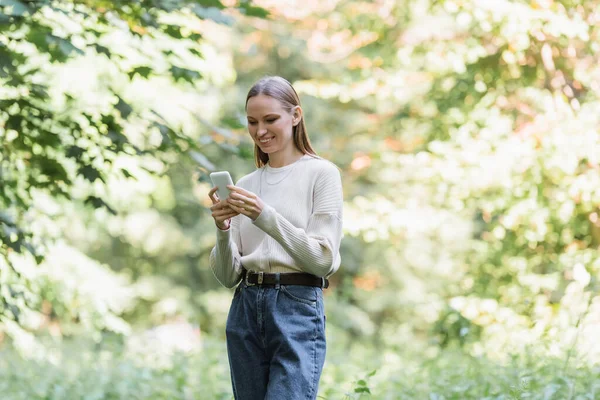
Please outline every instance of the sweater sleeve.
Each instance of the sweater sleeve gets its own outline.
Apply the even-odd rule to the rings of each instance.
[[[212,250],[210,256],[210,267],[217,280],[224,286],[230,288],[234,287],[240,280],[242,271],[241,258],[241,243],[239,229],[240,215],[231,218],[231,225],[228,230],[222,230],[217,227],[217,239],[216,244]]]
[[[340,260],[339,250],[342,234],[343,193],[340,174],[335,166],[331,165],[319,172],[313,191],[313,209],[306,230],[295,226],[276,211],[273,207],[266,205],[260,215],[253,223],[276,240],[294,260],[302,270],[320,277],[325,277],[331,275],[339,268]]]

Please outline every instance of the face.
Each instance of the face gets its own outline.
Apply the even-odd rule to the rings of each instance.
[[[261,94],[249,99],[247,105],[247,116],[249,133],[254,141],[264,153],[270,154],[289,149],[289,146],[294,146],[293,139],[293,127],[300,123],[302,111],[300,107],[296,107],[290,111],[286,110],[279,101],[272,97]]]

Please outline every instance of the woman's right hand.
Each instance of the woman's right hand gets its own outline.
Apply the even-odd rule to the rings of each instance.
[[[213,187],[209,193],[209,196],[213,204],[210,208],[213,217],[218,228],[222,230],[227,230],[230,225],[230,219],[235,216],[239,215],[239,213],[235,211],[227,204],[225,200],[221,201],[216,193],[218,187]]]

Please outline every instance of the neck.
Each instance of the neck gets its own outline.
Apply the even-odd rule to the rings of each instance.
[[[276,168],[285,167],[283,166],[289,165],[300,159],[304,154],[295,148],[288,152],[281,152],[273,153],[269,154],[269,161],[268,163],[271,167]]]

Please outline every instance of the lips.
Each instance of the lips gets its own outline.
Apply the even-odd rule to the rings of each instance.
[[[266,139],[259,139],[259,143],[262,145],[266,145],[272,142],[274,138],[267,138],[269,139],[264,140]]]

